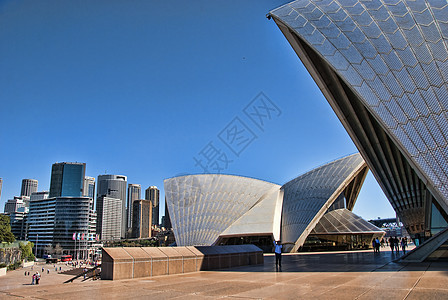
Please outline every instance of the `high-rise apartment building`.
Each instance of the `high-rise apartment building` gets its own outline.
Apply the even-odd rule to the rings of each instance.
[[[99,226],[100,222],[104,223],[100,219],[106,216],[104,213],[100,214],[99,211],[99,198],[102,197],[112,198],[120,200],[121,205],[121,209],[120,211],[122,215],[121,219],[119,220],[121,228],[121,238],[125,238],[126,234],[126,197],[127,177],[122,175],[99,175],[97,183],[97,226]],[[116,204],[112,207],[116,208]]]
[[[160,192],[158,188],[155,186],[150,186],[145,192],[145,199],[151,201],[153,206],[152,215],[152,225],[159,225],[159,196]]]
[[[132,228],[133,238],[146,238],[151,237],[152,213],[152,205],[151,201],[147,200],[135,200],[133,203],[133,216],[132,220],[133,220]]]
[[[21,192],[21,196],[31,196],[32,193],[37,192],[38,188],[38,180],[32,179],[23,179],[22,181]]]
[[[133,202],[137,200],[141,199],[141,185],[139,184],[128,184],[127,206],[127,227],[128,231],[132,228],[133,208]]]
[[[52,169],[50,187],[49,198],[57,197],[82,197],[83,195],[85,173],[86,163],[61,162],[63,163],[56,163],[52,165]]]
[[[113,240],[119,240],[122,236],[122,220],[123,216],[122,211],[123,209],[122,200],[118,198],[108,197],[103,195],[97,197],[97,217],[96,232],[100,235],[100,239],[104,241]]]

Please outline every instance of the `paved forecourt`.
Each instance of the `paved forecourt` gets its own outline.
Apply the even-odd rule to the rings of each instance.
[[[397,256],[384,248],[378,255],[370,251],[289,254],[283,255],[282,272],[276,272],[273,255],[265,255],[264,265],[253,265],[215,271],[205,271],[173,275],[113,281],[106,280],[88,281],[77,280],[70,284],[61,284],[71,276],[59,274],[43,274],[40,286],[29,285],[30,277],[23,276],[23,269],[11,272],[0,279],[0,299],[25,298],[53,299],[94,298],[120,299],[124,298],[143,299],[151,297],[159,299],[221,298],[244,299],[381,299],[448,299],[448,262],[431,262],[402,264],[392,262]]]

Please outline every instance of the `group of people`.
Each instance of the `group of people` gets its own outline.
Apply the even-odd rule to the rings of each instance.
[[[380,251],[381,242],[380,242],[378,238],[376,238],[372,240],[372,246],[374,250],[374,253],[379,253]]]
[[[398,254],[400,250],[400,245],[404,255],[406,252],[407,242],[407,238],[405,237],[400,238],[402,239],[395,237],[390,237],[389,240],[389,245],[393,254],[394,250],[396,254]]]
[[[35,284],[37,285],[39,284],[41,277],[40,273],[38,272],[37,272],[33,274],[32,277],[32,283],[30,284],[35,285]],[[29,275],[29,271],[27,274]]]
[[[392,253],[394,253],[394,251],[397,255],[400,251],[400,247],[404,254],[406,253],[406,249],[407,245],[408,242],[406,237],[402,237],[401,239],[394,236],[395,237],[391,237],[387,240],[383,239],[382,238],[381,243],[378,238],[373,239],[372,242],[372,246],[374,250],[375,253],[380,252],[380,246],[382,247],[384,246],[384,242],[388,243],[391,249]]]

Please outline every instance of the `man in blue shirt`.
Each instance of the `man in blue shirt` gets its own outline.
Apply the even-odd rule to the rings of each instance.
[[[281,242],[280,240],[276,241],[274,240],[273,244],[274,242],[275,251],[274,249],[276,261],[276,268],[280,268],[281,271],[281,259],[282,247]]]

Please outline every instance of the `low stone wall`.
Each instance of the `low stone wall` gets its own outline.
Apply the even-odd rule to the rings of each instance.
[[[34,261],[30,261],[26,262],[23,262],[22,267],[26,268],[27,267],[33,266],[35,263]]]
[[[112,248],[103,248],[102,255],[101,279],[116,280],[175,274],[208,270],[220,269],[246,265],[259,264],[263,264],[263,251],[254,245],[238,245],[234,246],[206,246],[184,247],[134,247]]]
[[[5,276],[7,272],[7,267],[3,267],[5,268],[0,268],[0,276]]]

